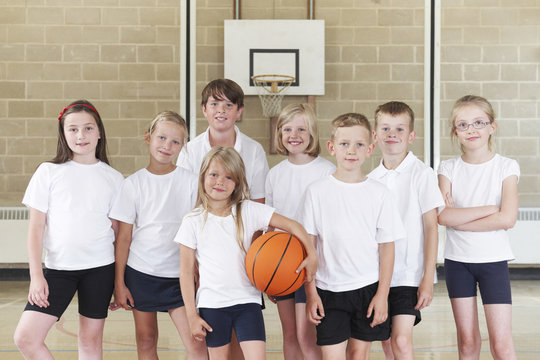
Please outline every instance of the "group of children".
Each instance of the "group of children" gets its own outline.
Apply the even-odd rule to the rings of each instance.
[[[376,108],[373,131],[366,116],[356,113],[342,114],[332,121],[332,132],[326,148],[337,164],[321,158],[315,112],[306,104],[292,104],[284,108],[277,121],[276,150],[288,157],[269,171],[264,149],[234,126],[244,109],[242,89],[232,80],[217,79],[203,89],[201,107],[210,127],[203,133],[187,143],[187,126],[177,113],[166,111],[158,114],[143,136],[149,147],[149,165],[125,179],[107,163],[105,131],[99,113],[91,103],[79,99],[63,109],[59,117],[57,157],[38,166],[22,201],[30,210],[28,242],[31,281],[27,304],[15,332],[15,342],[26,359],[53,359],[44,338],[68,306],[77,290],[79,302],[79,358],[101,359],[104,324],[108,309],[124,308],[133,312],[139,359],[156,359],[158,338],[157,311],[168,312],[186,348],[188,359],[223,359],[232,358],[265,359],[265,334],[261,293],[250,284],[244,269],[244,258],[254,236],[263,231],[278,229],[297,235],[308,253],[298,270],[306,269],[307,279],[303,287],[290,296],[270,298],[277,306],[282,326],[284,359],[368,359],[372,341],[382,341],[387,359],[413,359],[412,327],[420,321],[420,310],[430,305],[433,297],[438,240],[437,224],[446,225],[445,277],[457,327],[460,359],[478,359],[481,344],[476,303],[476,287],[480,287],[493,357],[499,359],[516,358],[511,335],[511,297],[507,262],[513,258],[505,230],[513,226],[517,218],[519,165],[514,161],[494,153],[490,142],[497,127],[490,102],[479,96],[465,96],[455,103],[451,116],[452,135],[460,142],[462,156],[440,163],[438,181],[434,171],[407,149],[415,138],[413,110],[403,102],[388,102]],[[366,176],[361,166],[378,145],[383,157],[379,166]],[[41,264],[42,249],[46,250],[44,270]]]

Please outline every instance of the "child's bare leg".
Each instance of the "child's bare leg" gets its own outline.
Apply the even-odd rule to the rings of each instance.
[[[516,360],[516,355],[512,335],[512,313],[511,304],[490,304],[484,306],[489,336],[491,353],[494,359],[497,360],[501,359]]]
[[[220,347],[210,347],[208,348],[209,356],[210,360],[226,360],[230,359],[229,355],[230,351],[230,347],[231,343],[230,343]]]
[[[383,351],[385,355],[385,359],[388,360],[394,360],[394,354],[392,348],[391,339],[389,339],[381,342],[381,344]]]
[[[297,331],[295,319],[295,310],[294,297],[289,299],[281,300],[277,302],[278,313],[279,315],[282,329],[283,347],[283,352],[284,360],[302,360],[303,358],[300,346],[297,337]]]
[[[350,338],[348,342],[347,353],[347,360],[368,360],[371,347],[371,342],[359,340],[358,339]]]
[[[256,340],[249,341],[244,341],[240,342],[240,346],[244,355],[245,359],[259,359],[263,360],[266,359],[266,352],[265,347],[266,343],[264,341]]]
[[[451,299],[451,303],[457,330],[457,338],[458,342],[459,358],[463,360],[474,359],[478,359],[480,354],[481,346],[481,340],[478,320],[477,303],[477,297],[470,297],[468,298],[457,298]]]
[[[343,342],[338,344],[332,345],[327,345],[321,346],[322,360],[341,360],[350,359],[347,357],[348,351],[347,341],[343,341]]]
[[[42,359],[46,360],[53,359],[52,355],[44,342],[49,331],[59,318],[55,316],[35,311],[24,311],[20,319],[14,334],[14,341],[17,347],[21,352],[25,359]]]
[[[157,312],[146,312],[132,309],[135,322],[136,341],[138,357],[140,359],[158,359],[157,350],[158,337],[159,335],[157,320]]]
[[[230,353],[230,360],[244,360],[244,356],[241,348],[237,339],[235,332],[233,328],[232,334],[231,341],[229,349]]]
[[[411,315],[397,315],[392,318],[391,343],[393,356],[399,360],[409,360],[414,359],[414,352],[412,338],[415,316]]]
[[[205,341],[198,341],[194,339],[191,333],[188,322],[185,307],[184,306],[169,310],[169,314],[178,331],[182,341],[186,349],[187,357],[190,360],[204,360],[208,359],[206,345]]]
[[[322,359],[321,349],[319,347],[316,343],[316,329],[315,325],[310,322],[307,318],[306,313],[306,303],[296,303],[295,306],[295,310],[296,326],[298,342],[302,351],[304,358],[307,359],[319,360]]]
[[[103,332],[105,321],[105,319],[94,319],[79,315],[79,329],[78,340],[79,360],[87,360],[102,359],[102,350]]]

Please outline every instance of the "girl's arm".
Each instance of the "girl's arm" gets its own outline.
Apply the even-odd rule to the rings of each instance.
[[[517,176],[509,176],[502,182],[502,191],[501,206],[499,210],[495,213],[477,220],[472,221],[455,227],[454,228],[458,230],[471,231],[482,231],[507,230],[513,227],[517,221],[518,209],[518,180]]]
[[[437,209],[432,209],[422,215],[424,235],[424,272],[423,277],[418,289],[418,300],[415,309],[420,310],[430,305],[433,297],[434,279],[436,267],[438,244]]]
[[[195,267],[196,263],[195,250],[184,245],[180,245],[180,283],[182,296],[192,336],[199,341],[203,341],[206,336],[206,331],[212,332],[212,328],[201,318],[197,312],[195,301]]]
[[[388,318],[388,296],[393,272],[395,252],[395,246],[394,242],[387,242],[378,244],[379,252],[379,282],[377,291],[370,303],[368,309],[366,316],[369,318],[373,313],[373,319],[370,325],[372,328],[382,323]]]
[[[307,256],[296,271],[299,272],[304,268],[306,269],[306,281],[310,282],[314,279],[316,270],[318,265],[318,257],[314,247],[313,239],[310,238],[303,226],[299,223],[289,218],[283,216],[274,212],[270,220],[270,226],[284,230],[296,236],[302,243],[306,251]]]
[[[454,205],[451,193],[452,193],[451,184],[450,180],[442,175],[438,175],[439,183],[439,187],[445,201],[446,206],[443,211],[439,214],[438,219],[440,225],[447,226],[455,228],[456,226],[465,224],[475,220],[477,220],[493,214],[499,211],[499,207],[492,205],[475,207],[459,208],[454,207]]]
[[[114,301],[110,307],[111,310],[115,310],[121,307],[127,310],[131,310],[134,305],[134,300],[129,290],[125,284],[124,278],[132,237],[133,225],[125,222],[117,221],[118,225],[118,234],[115,243],[115,278]]]
[[[33,208],[30,208],[29,226],[28,230],[27,243],[29,259],[30,284],[28,298],[29,303],[41,307],[49,307],[48,297],[49,295],[49,290],[47,282],[43,274],[42,263],[43,243],[43,239],[46,223],[46,214]]]

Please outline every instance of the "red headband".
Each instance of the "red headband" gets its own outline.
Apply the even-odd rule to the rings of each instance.
[[[62,117],[65,112],[66,111],[70,108],[76,106],[83,106],[89,108],[95,112],[99,117],[99,114],[95,108],[89,105],[85,104],[73,104],[63,108],[65,109],[63,109],[60,113],[58,119],[60,121]]]

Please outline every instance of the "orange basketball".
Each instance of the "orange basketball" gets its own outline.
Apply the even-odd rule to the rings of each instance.
[[[266,233],[259,237],[252,243],[247,252],[245,263],[247,274],[250,280],[255,287],[260,290],[271,296],[281,296],[289,294],[297,290],[303,283],[305,276],[305,269],[296,274],[296,270],[305,258],[306,254],[305,250],[301,242],[294,235],[284,232],[276,231]]]

